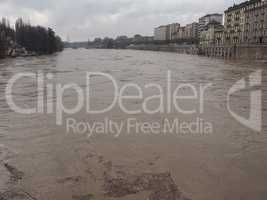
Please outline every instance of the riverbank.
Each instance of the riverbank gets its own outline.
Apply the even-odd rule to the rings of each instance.
[[[56,52],[54,52],[50,54],[46,53],[39,53],[32,51],[28,51],[23,47],[21,47],[21,46],[14,43],[12,43],[12,45],[11,43],[5,52],[4,52],[0,58],[0,60],[2,59],[11,58],[26,57],[30,57],[44,55],[50,55],[52,54]]]
[[[127,49],[140,50],[160,51],[167,52],[175,52],[180,54],[201,55],[209,57],[212,57],[228,59],[249,60],[267,60],[267,45],[253,45],[219,46],[214,46],[200,47],[196,45],[185,45],[167,44],[163,45],[149,44],[141,44],[137,45],[130,45]]]
[[[10,40],[6,43],[8,43],[6,49],[3,51],[1,53],[0,59],[10,58],[25,57],[29,57],[43,55],[49,55],[47,54],[43,54],[32,51],[25,50],[27,49],[18,44],[11,40]]]
[[[267,45],[240,45],[232,46],[234,45],[230,46],[208,46],[203,48],[199,48],[199,54],[202,55],[210,57],[228,58],[244,60],[267,60]]]
[[[23,57],[36,56],[39,55],[35,52],[31,52],[27,51],[24,47],[20,47],[22,46],[15,44],[13,44],[8,48],[6,57],[16,58],[17,57]]]
[[[157,51],[170,52],[174,52],[182,54],[186,54],[197,55],[198,53],[198,49],[197,45],[192,45],[194,44],[189,45],[185,44],[181,45],[173,44],[160,44],[162,45],[156,44],[140,44],[136,45],[131,45],[127,47],[127,49],[138,50],[144,50]]]
[[[28,22],[24,22],[21,18],[17,19],[15,23],[15,29],[12,27],[7,19],[3,18],[0,22],[0,57],[1,59],[9,57],[24,57],[40,55],[51,54],[63,50],[63,43],[60,37],[56,35],[54,31],[50,28],[46,28],[41,26],[31,26]]]

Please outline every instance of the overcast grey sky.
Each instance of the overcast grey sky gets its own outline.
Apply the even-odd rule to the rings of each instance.
[[[51,27],[65,40],[68,34],[72,41],[82,41],[96,37],[102,37],[106,36],[113,37],[120,35],[126,35],[131,36],[137,33],[145,35],[153,35],[153,27],[160,25],[174,22],[178,22],[184,25],[193,21],[197,21],[198,18],[205,14],[210,13],[219,12],[223,13],[226,8],[232,5],[234,1],[237,3],[241,2],[242,0],[0,0],[0,16],[9,18],[12,24],[18,16],[28,20],[33,24],[38,24]]]

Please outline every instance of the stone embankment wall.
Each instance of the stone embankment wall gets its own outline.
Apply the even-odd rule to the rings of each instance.
[[[146,44],[141,44],[139,45],[131,45],[127,48],[129,49],[138,50],[145,50],[156,51],[171,52],[175,52],[181,54],[188,54],[197,55],[198,53],[198,49],[196,45],[173,45],[175,44],[164,45]]]
[[[202,48],[195,45],[179,45],[171,44],[167,45],[145,44],[141,44],[139,45],[132,45],[128,47],[128,49],[141,50],[161,51],[170,52],[175,52],[181,54],[203,55],[206,56],[211,57],[215,57],[229,59],[242,59],[247,60],[245,59],[256,60],[267,60],[267,44],[265,45],[249,45],[227,46],[214,46],[202,47]]]
[[[267,60],[267,45],[240,45],[236,46],[212,46],[203,48],[199,48],[199,54],[211,57],[217,57],[229,59],[242,59],[263,60]]]

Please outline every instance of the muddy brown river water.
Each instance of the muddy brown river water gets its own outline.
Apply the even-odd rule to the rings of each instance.
[[[117,199],[136,200],[176,200],[180,199],[205,200],[267,200],[267,127],[266,119],[267,97],[267,63],[262,61],[253,62],[231,61],[171,53],[142,51],[118,50],[87,50],[83,49],[73,50],[68,49],[58,55],[0,60],[0,199],[73,200],[71,199],[86,200],[92,199],[101,200]],[[65,114],[59,105],[60,99],[65,107],[70,109],[77,105],[78,96],[76,90],[67,90],[59,96],[57,88],[70,84],[77,84],[84,97],[90,84],[90,108],[95,111],[109,106],[114,98],[114,84],[106,77],[93,75],[89,85],[86,78],[87,72],[99,72],[110,75],[115,80],[119,91],[127,84],[136,84],[142,89],[143,98],[123,99],[123,106],[131,111],[140,109],[140,112],[127,113],[122,110],[118,99],[112,109],[102,114],[87,113],[87,103],[83,101],[80,109],[72,114]],[[251,93],[254,89],[262,91],[261,101],[255,101],[252,107],[261,102],[262,122],[260,131],[254,130],[239,122],[229,111],[227,104],[230,105],[232,111],[245,118],[249,117]],[[196,113],[183,113],[177,109],[172,95],[179,84],[189,84],[197,89],[195,99],[181,99],[178,107],[188,111],[196,110]],[[261,84],[254,87],[246,83],[246,88],[231,95],[231,101],[227,103],[227,93],[232,86],[242,78],[248,83],[250,74],[261,71]],[[148,84],[160,85],[162,90],[162,110],[154,113],[146,113],[143,108],[145,98],[159,93],[160,89],[156,87],[147,87]],[[44,74],[43,87],[39,87],[35,77],[26,77],[19,79],[13,87],[11,93],[6,93],[7,84],[13,76],[20,73]],[[11,96],[18,107],[44,109],[44,113],[20,114],[11,109],[6,100]],[[159,106],[159,98],[150,100],[149,110],[156,110]],[[178,90],[185,96],[192,95],[192,88],[185,87]],[[129,87],[124,94],[137,95],[138,89]],[[171,127],[175,119],[184,125]],[[41,106],[37,106],[38,94],[43,100]],[[211,84],[202,94],[200,87]],[[191,130],[183,127],[191,123]]]

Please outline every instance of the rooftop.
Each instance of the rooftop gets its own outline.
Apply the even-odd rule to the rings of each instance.
[[[212,14],[208,14],[200,18],[203,18],[213,16],[222,16],[224,14],[214,13]]]
[[[239,9],[243,8],[250,5],[258,2],[262,2],[264,0],[248,0],[250,1],[246,1],[236,5],[235,4],[231,7],[228,8],[225,12],[225,13],[233,11]]]

